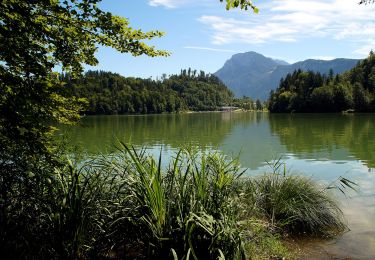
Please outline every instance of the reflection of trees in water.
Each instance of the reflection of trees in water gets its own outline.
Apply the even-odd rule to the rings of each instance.
[[[375,168],[375,114],[358,114],[350,115],[328,114],[292,114],[294,115],[271,114],[269,118],[270,124],[271,132],[278,135],[282,144],[286,146],[288,150],[295,154],[304,153],[318,153],[322,151],[327,151],[334,157],[335,153],[338,149],[345,149],[356,158],[365,162],[368,167]],[[342,158],[330,158],[333,159],[342,159]]]
[[[280,143],[279,138],[272,135],[269,125],[269,113],[253,113],[253,120],[249,123],[245,121],[240,122],[234,126],[232,130],[223,141],[221,148],[225,153],[234,155],[235,156],[239,155],[241,164],[245,167],[255,170],[265,165],[265,162],[276,158],[286,153],[286,149]]]
[[[336,114],[295,114],[291,115],[283,114],[253,113],[196,113],[192,114],[177,114],[134,116],[98,116],[88,117],[83,120],[83,127],[69,127],[71,143],[80,143],[84,149],[90,153],[104,153],[111,148],[116,138],[126,142],[131,141],[134,145],[152,147],[156,145],[163,145],[175,148],[188,144],[193,144],[205,147],[221,147],[227,154],[240,155],[241,163],[246,167],[256,169],[264,164],[265,160],[270,160],[282,154],[292,153],[299,158],[327,158],[333,160],[346,160],[350,154],[365,162],[368,167],[375,168],[375,114],[367,114],[344,115]]]
[[[231,132],[234,125],[242,124],[246,125],[259,120],[255,113],[196,113],[192,114],[175,114],[157,115],[135,116],[92,116],[84,119],[82,127],[63,128],[62,130],[68,130],[72,143],[79,143],[90,153],[101,152],[111,146],[116,138],[127,142],[130,141],[136,145],[143,146],[158,145],[156,144],[168,145],[174,148],[180,147],[187,144],[193,144],[205,147],[208,146],[219,146],[224,137]]]

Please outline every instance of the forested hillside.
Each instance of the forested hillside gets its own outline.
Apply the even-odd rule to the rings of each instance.
[[[371,52],[368,58],[360,62],[352,69],[342,74],[334,76],[332,72],[328,75],[321,75],[320,73],[306,72],[299,70],[287,75],[285,78],[281,79],[279,87],[275,91],[271,91],[269,102],[269,108],[270,112],[339,112],[351,109],[357,112],[371,112],[375,111],[375,55]]]
[[[157,80],[126,77],[114,73],[101,71],[88,71],[79,79],[72,80],[68,73],[61,76],[66,85],[67,89],[71,95],[81,98],[86,98],[88,102],[88,106],[84,112],[88,114],[140,114],[170,112],[177,112],[183,110],[203,111],[208,110],[214,110],[221,106],[229,105],[234,97],[232,93],[216,76],[209,74],[205,74],[202,70],[199,74],[194,70],[189,69],[187,70],[182,70],[179,75],[172,75],[168,78],[164,75],[161,80]]]

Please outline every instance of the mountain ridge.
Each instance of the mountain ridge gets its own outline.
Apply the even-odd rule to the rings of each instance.
[[[332,60],[328,60],[309,59],[291,64],[279,59],[273,59],[253,51],[249,52],[235,54],[229,59],[225,63],[221,69],[213,74],[219,78],[232,90],[237,97],[247,96],[252,98],[264,100],[268,98],[269,92],[276,89],[281,79],[287,75],[287,74],[299,69],[309,71],[319,72],[322,74],[328,74],[331,68],[336,75],[352,68],[361,60],[355,59],[336,58]]]

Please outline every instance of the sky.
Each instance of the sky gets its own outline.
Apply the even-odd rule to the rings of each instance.
[[[365,5],[358,5],[359,0],[254,0],[253,2],[260,10],[259,14],[238,9],[227,11],[224,4],[217,0],[104,0],[100,4],[101,9],[128,19],[131,27],[145,31],[158,30],[167,33],[163,37],[144,42],[149,45],[153,45],[158,49],[170,51],[172,56],[151,58],[146,56],[133,57],[129,54],[121,54],[112,49],[100,46],[96,55],[99,61],[99,65],[95,67],[86,67],[86,69],[96,69],[116,72],[124,76],[151,78],[159,77],[164,73],[168,75],[178,73],[182,69],[189,68],[203,70],[208,73],[214,73],[223,66],[226,60],[236,53],[254,51],[272,58],[284,60],[291,63],[311,58],[327,60],[337,58],[365,58],[371,49],[375,49],[375,4]]]

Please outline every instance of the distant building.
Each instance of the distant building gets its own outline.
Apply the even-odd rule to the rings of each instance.
[[[232,111],[238,109],[238,107],[232,106],[221,106],[223,107],[219,107],[219,111],[227,112]]]

